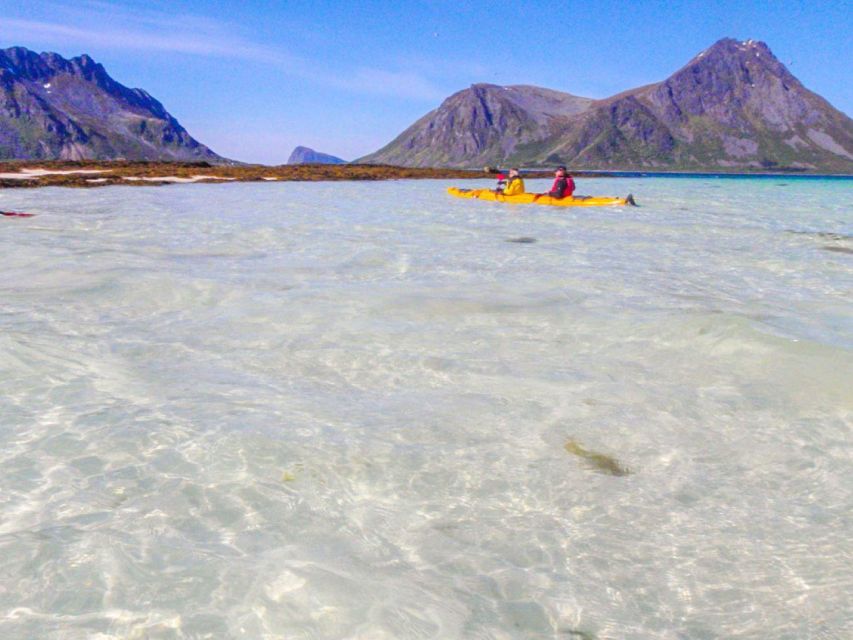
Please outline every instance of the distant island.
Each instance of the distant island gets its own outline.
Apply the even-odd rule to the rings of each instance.
[[[297,146],[290,155],[287,164],[291,165],[298,164],[345,164],[346,161],[338,157],[316,151],[310,148],[302,146]]]
[[[538,87],[476,84],[451,96],[383,148],[357,160],[356,164],[479,169],[485,166],[549,167],[561,163],[575,170],[844,173],[853,175],[853,120],[802,85],[761,41],[722,39],[664,81],[596,100]],[[112,79],[103,67],[85,54],[68,60],[55,53],[36,53],[19,46],[0,51],[0,160],[35,160],[199,162],[220,166],[234,164],[192,137],[159,101],[141,89],[130,89]],[[290,156],[290,164],[344,164],[343,159],[298,146]]]

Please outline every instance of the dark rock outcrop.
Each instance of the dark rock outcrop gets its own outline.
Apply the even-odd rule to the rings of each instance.
[[[574,99],[573,109],[561,111],[536,100],[513,100],[508,98],[517,93],[542,96],[546,89],[476,85],[447,99],[438,109],[423,117],[387,146],[359,162],[387,162],[401,165],[478,167],[488,165],[546,166],[556,163],[594,169],[775,170],[853,172],[853,120],[804,87],[761,41],[722,39],[664,81],[622,93],[607,99],[596,101],[549,92]]]
[[[346,161],[335,156],[319,152],[304,146],[297,146],[290,155],[287,164],[346,164]]]
[[[86,54],[69,60],[55,53],[35,53],[20,46],[0,51],[0,159],[71,160],[99,159],[207,161],[216,163],[227,162],[193,138],[165,109],[163,105],[143,90],[127,88],[111,78],[103,67]]]

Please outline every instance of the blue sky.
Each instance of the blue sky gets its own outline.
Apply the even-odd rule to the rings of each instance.
[[[120,83],[149,90],[197,138],[224,156],[252,162],[283,163],[297,143],[350,159],[379,148],[448,95],[475,82],[538,85],[599,99],[626,89],[663,79],[721,37],[763,40],[806,86],[853,116],[853,4],[850,0],[800,1],[655,1],[472,2],[441,0],[363,0],[359,2],[316,0],[183,0],[77,0],[71,2],[0,0],[0,45],[55,51],[69,57],[89,52]]]

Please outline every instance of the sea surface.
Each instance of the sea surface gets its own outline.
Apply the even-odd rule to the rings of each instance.
[[[0,218],[0,639],[443,639],[698,640],[707,639],[841,640],[853,637],[853,181],[780,179],[629,178],[578,179],[579,192],[636,196],[637,208],[565,209],[459,200],[445,195],[446,181],[196,185],[0,191],[0,209],[38,212],[34,219]]]

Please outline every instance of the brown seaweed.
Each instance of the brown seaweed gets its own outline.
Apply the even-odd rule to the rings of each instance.
[[[614,458],[602,453],[586,449],[574,439],[568,439],[564,446],[567,452],[584,460],[593,470],[610,475],[620,477],[630,475],[631,473],[630,469]]]
[[[823,250],[832,252],[849,254],[853,254],[853,249],[847,247],[835,246],[831,246],[827,245],[822,247]]]

